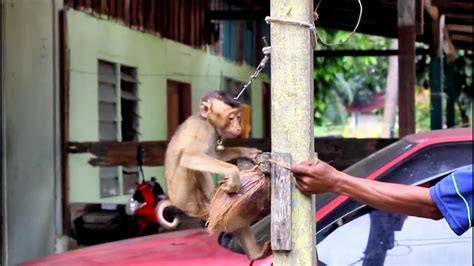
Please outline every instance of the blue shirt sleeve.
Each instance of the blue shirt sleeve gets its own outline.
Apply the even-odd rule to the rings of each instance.
[[[436,205],[447,221],[451,229],[458,235],[460,235],[467,231],[472,226],[473,220],[473,211],[472,206],[473,186],[472,181],[473,177],[472,170],[472,165],[463,167],[454,172],[450,175],[445,177],[430,189],[431,196]]]

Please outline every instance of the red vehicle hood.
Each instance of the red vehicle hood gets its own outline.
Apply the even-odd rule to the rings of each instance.
[[[249,265],[249,260],[245,255],[236,253],[226,249],[219,245],[216,235],[211,235],[204,229],[192,229],[168,233],[155,235],[114,242],[80,249],[53,256],[43,258],[27,262],[20,265],[47,265],[49,266],[60,265],[158,265],[182,266],[189,265]],[[269,260],[264,260],[253,264],[258,265]]]

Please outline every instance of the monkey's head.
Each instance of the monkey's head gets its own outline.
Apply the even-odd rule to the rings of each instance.
[[[241,106],[240,102],[234,99],[227,93],[219,91],[212,91],[201,98],[200,114],[203,118],[207,119],[216,130],[218,135],[224,138],[236,138],[240,136],[242,132],[241,121]]]

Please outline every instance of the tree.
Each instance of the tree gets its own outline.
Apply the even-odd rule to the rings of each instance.
[[[344,107],[353,104],[362,104],[368,102],[374,94],[384,90],[388,66],[388,59],[385,57],[346,57],[315,58],[315,125],[322,126],[343,125],[347,123],[347,113]],[[350,40],[343,44],[338,46],[326,46],[319,44],[317,49],[324,50],[353,49],[388,49],[390,46],[390,39],[362,34],[355,33]],[[331,43],[339,43],[349,36],[347,32],[324,30],[319,29],[319,33],[326,42]]]

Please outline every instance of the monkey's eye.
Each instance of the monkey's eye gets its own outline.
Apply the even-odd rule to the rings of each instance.
[[[228,119],[231,120],[232,120],[236,117],[233,115],[229,115]]]

